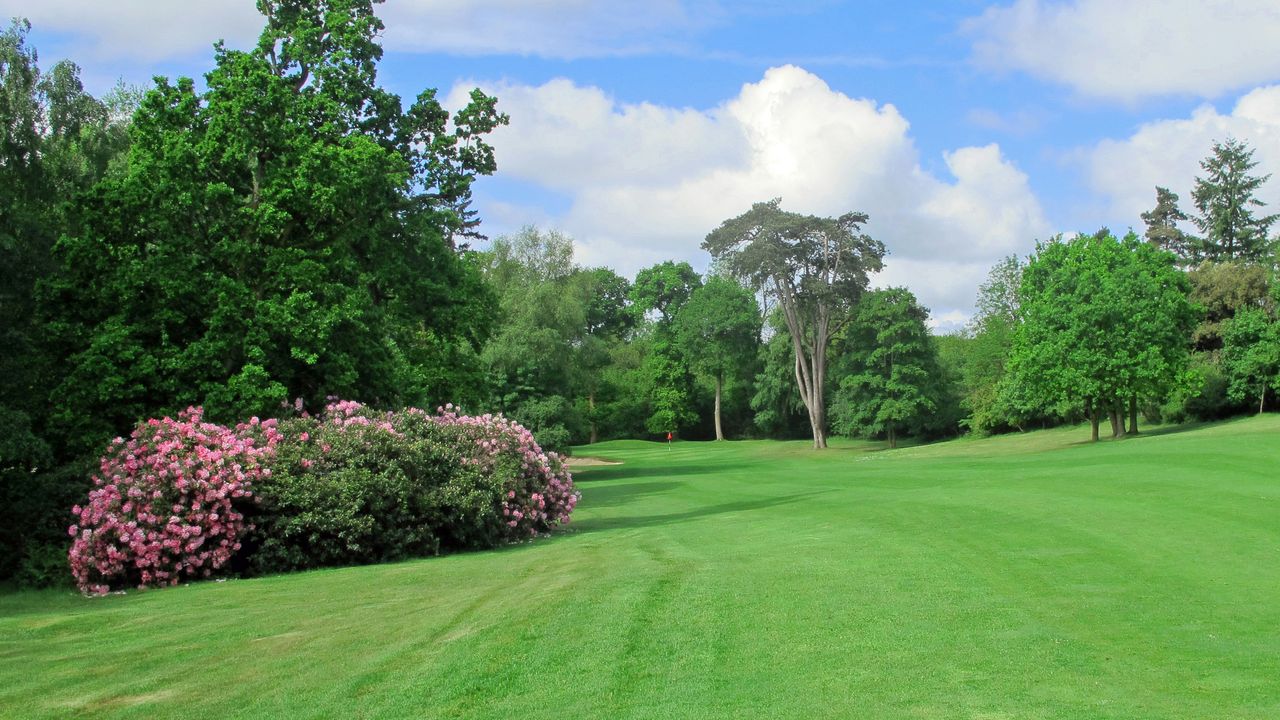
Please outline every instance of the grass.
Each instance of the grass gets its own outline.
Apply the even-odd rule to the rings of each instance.
[[[584,497],[570,532],[500,551],[153,591],[92,600],[57,592],[0,594],[0,715],[16,717],[525,718],[1280,718],[1280,417],[1269,416],[1090,445],[1081,427],[883,451],[876,444],[848,442],[818,454],[801,443],[605,443],[581,452],[623,461],[578,472]]]

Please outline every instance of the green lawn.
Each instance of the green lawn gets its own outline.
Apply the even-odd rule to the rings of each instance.
[[[495,552],[85,599],[66,592],[0,595],[0,714],[6,717],[287,718],[375,717],[584,718],[1280,718],[1280,417],[1271,416],[1089,445],[1085,428],[882,451],[877,444],[849,443],[815,454],[802,443],[605,443],[578,452],[625,461],[577,473],[584,497],[570,532]]]

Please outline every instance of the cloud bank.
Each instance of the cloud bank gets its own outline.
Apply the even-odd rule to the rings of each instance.
[[[830,88],[821,78],[795,66],[770,69],[759,82],[744,85],[738,95],[709,110],[618,103],[601,90],[558,79],[539,86],[480,82],[512,117],[511,125],[494,134],[501,175],[566,196],[569,208],[553,221],[576,240],[580,263],[611,266],[626,274],[663,259],[678,258],[704,268],[709,258],[698,248],[703,238],[723,220],[745,211],[754,202],[782,196],[784,209],[827,216],[858,209],[871,215],[865,231],[886,243],[892,253],[879,284],[907,284],[938,316],[969,311],[977,285],[992,264],[1006,254],[1027,251],[1051,230],[1025,176],[993,145],[959,148],[944,155],[950,177],[940,178],[922,169],[907,119],[893,105],[849,97]],[[458,83],[449,102],[462,105],[470,83]],[[514,219],[519,209],[505,205],[501,216]]]
[[[975,39],[975,59],[986,68],[1022,71],[1038,78],[1066,85],[1082,95],[1129,102],[1160,95],[1184,95],[1212,98],[1229,91],[1280,80],[1280,53],[1276,53],[1276,40],[1280,35],[1280,3],[1270,0],[1080,0],[1065,2],[1051,0],[1018,0],[1011,5],[993,7],[964,26]]]

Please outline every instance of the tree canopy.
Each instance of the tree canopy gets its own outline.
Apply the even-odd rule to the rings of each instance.
[[[1253,158],[1254,151],[1244,143],[1229,138],[1225,143],[1214,143],[1211,155],[1200,163],[1205,175],[1196,179],[1192,196],[1199,215],[1193,219],[1202,234],[1202,254],[1208,260],[1226,260],[1265,261],[1273,250],[1267,233],[1280,215],[1255,215],[1256,210],[1266,205],[1255,196],[1257,191],[1271,176],[1253,176],[1248,173],[1258,164]]]
[[[1180,382],[1184,382],[1189,350],[1188,338],[1196,316],[1187,298],[1187,283],[1175,267],[1172,254],[1159,251],[1131,234],[1120,241],[1106,231],[1040,244],[1024,271],[1020,293],[1022,320],[1013,338],[1008,381],[1018,385],[1024,397],[1039,403],[1058,403],[1079,409],[1091,420],[1093,438],[1097,439],[1099,417],[1109,413],[1116,436],[1124,434],[1123,405],[1144,397],[1158,397]]]
[[[721,412],[723,389],[726,376],[748,369],[753,363],[761,328],[760,312],[754,294],[734,280],[713,275],[699,288],[694,291],[675,318],[675,334],[683,355],[698,370],[713,377],[715,384],[714,421],[717,440],[724,440]]]
[[[706,237],[702,245],[725,269],[776,299],[791,338],[796,359],[796,380],[809,417],[815,448],[826,448],[826,390],[827,352],[833,336],[851,319],[851,311],[868,286],[868,274],[880,270],[885,250],[883,244],[860,231],[869,218],[863,213],[851,212],[832,219],[782,211],[779,199],[753,205],[745,214],[726,220]]]
[[[507,119],[496,111],[493,99],[474,92],[470,106],[450,116],[428,89],[407,107],[376,83],[381,24],[370,0],[329,0],[311,3],[259,1],[267,23],[255,48],[244,52],[218,46],[204,93],[189,79],[158,79],[134,117],[128,169],[77,200],[57,255],[62,269],[46,297],[50,312],[62,318],[53,338],[68,363],[54,397],[65,432],[92,442],[147,415],[191,404],[203,404],[216,419],[268,413],[292,397],[319,404],[327,394],[361,398],[372,403],[443,401],[448,390],[433,383],[461,343],[478,346],[486,334],[493,301],[470,263],[453,251],[452,241],[470,227],[463,214],[473,177],[494,170],[492,150],[480,138]]]

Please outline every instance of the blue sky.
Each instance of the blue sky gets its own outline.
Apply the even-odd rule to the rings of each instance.
[[[1235,136],[1255,147],[1261,173],[1280,171],[1280,2],[1045,0],[872,3],[827,1],[615,0],[390,0],[379,10],[387,25],[381,81],[406,98],[429,86],[455,99],[477,84],[495,95],[513,123],[494,136],[500,172],[476,184],[476,203],[490,236],[514,231],[529,223],[573,236],[579,263],[611,266],[627,275],[653,262],[675,257],[704,270],[709,258],[697,247],[707,232],[754,201],[781,196],[786,209],[831,215],[855,209],[871,215],[867,231],[887,244],[891,254],[879,283],[908,285],[932,311],[939,328],[955,327],[969,315],[977,286],[993,262],[1061,231],[1141,228],[1139,213],[1153,205],[1155,184],[1168,185],[1191,210],[1190,187],[1212,140]],[[198,5],[127,0],[104,4],[86,0],[0,1],[0,13],[29,16],[43,66],[66,56],[80,63],[90,90],[103,93],[119,79],[144,84],[152,74],[198,76],[209,67],[211,41],[223,36],[233,47],[249,44],[261,24],[250,0],[209,0]],[[1279,179],[1264,186],[1263,199],[1280,206]]]

